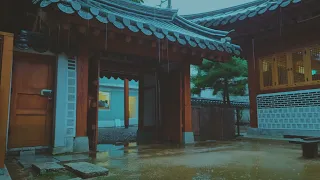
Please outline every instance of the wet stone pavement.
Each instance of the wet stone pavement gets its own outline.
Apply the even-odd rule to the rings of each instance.
[[[182,147],[158,145],[150,146],[136,146],[133,142],[127,147],[104,144],[100,144],[98,148],[100,152],[91,158],[86,160],[82,158],[81,162],[89,162],[109,170],[108,176],[104,176],[92,179],[98,180],[102,179],[119,180],[133,180],[137,179],[148,180],[154,179],[165,180],[208,180],[231,180],[235,179],[252,180],[316,180],[320,179],[320,159],[307,160],[301,157],[302,154],[300,146],[295,145],[284,142],[234,141],[233,141],[231,142],[219,142],[203,145]],[[66,180],[78,177],[69,171],[61,172],[55,172],[42,175],[36,175],[28,169],[23,169],[17,162],[9,159],[7,166],[11,175],[13,180],[18,179],[53,180]]]

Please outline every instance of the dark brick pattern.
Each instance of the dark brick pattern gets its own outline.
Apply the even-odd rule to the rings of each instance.
[[[304,92],[298,93],[300,92],[294,92],[289,94],[283,94],[257,97],[257,101],[258,109],[275,108],[299,107],[301,107],[320,106],[320,91],[318,92]]]

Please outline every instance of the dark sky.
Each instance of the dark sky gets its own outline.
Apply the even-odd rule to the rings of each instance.
[[[197,13],[210,11],[220,9],[245,3],[253,1],[254,0],[172,0],[172,5],[173,9],[179,9],[179,13],[180,15],[191,14]],[[145,5],[155,6],[159,4],[161,0],[145,0]],[[164,3],[163,7],[167,6]]]

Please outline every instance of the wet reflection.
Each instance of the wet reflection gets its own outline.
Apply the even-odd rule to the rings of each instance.
[[[188,179],[192,180],[201,179],[218,179],[269,180],[269,179],[316,180],[320,175],[320,160],[306,160],[301,158],[301,148],[287,144],[283,144],[268,142],[234,142],[221,142],[203,144],[199,145],[182,147],[161,145],[138,146],[129,144],[121,145],[99,145],[98,149],[101,151],[97,155],[96,163],[110,169],[110,175],[116,179],[162,179],[166,180],[175,179]]]
[[[178,180],[204,180],[208,179],[219,180],[231,180],[235,179],[250,180],[275,180],[279,179],[288,180],[318,180],[320,176],[320,159],[310,160],[302,159],[301,147],[286,143],[262,142],[246,142],[232,141],[230,142],[220,142],[183,147],[162,145],[140,145],[138,146],[134,143],[112,145],[114,144],[99,144],[98,150],[91,162],[109,169],[108,179],[115,179],[124,180],[128,179],[155,180],[169,180],[173,179]],[[75,175],[68,173],[50,174],[45,176],[33,177],[33,179],[63,179],[69,177],[73,177]],[[105,179],[107,177],[101,177],[94,180]],[[27,174],[21,176],[28,177]]]

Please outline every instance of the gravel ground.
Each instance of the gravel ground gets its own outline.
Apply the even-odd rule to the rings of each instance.
[[[120,142],[135,142],[136,140],[136,138],[138,127],[129,127],[128,129],[122,128],[99,128],[98,133],[98,143],[100,144],[104,144]]]

